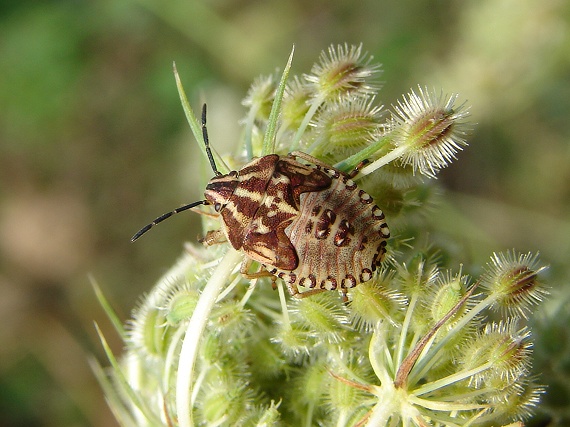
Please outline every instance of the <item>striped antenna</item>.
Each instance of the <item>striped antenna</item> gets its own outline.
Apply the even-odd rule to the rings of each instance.
[[[202,200],[194,202],[182,206],[169,212],[163,214],[139,230],[130,240],[134,242],[156,225],[178,213],[200,205],[206,205],[211,204],[206,200]],[[202,132],[207,156],[213,171],[216,176],[221,176],[222,174],[218,170],[214,160],[212,152],[209,143],[206,121],[207,108],[204,102],[202,110]]]

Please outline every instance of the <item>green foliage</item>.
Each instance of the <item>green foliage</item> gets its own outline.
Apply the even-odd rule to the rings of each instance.
[[[420,244],[427,240],[425,216],[406,213],[428,209],[435,182],[417,178],[418,174],[431,179],[465,146],[467,108],[454,105],[457,97],[439,95],[419,87],[384,116],[374,102],[378,87],[374,79],[379,69],[360,46],[331,46],[307,75],[294,77],[276,93],[277,76],[257,79],[248,94],[243,147],[259,156],[262,142],[252,136],[265,135],[282,155],[296,147],[348,171],[366,157],[372,160],[355,179],[371,176],[360,184],[373,195],[378,206],[401,204],[386,217],[397,226],[389,245],[388,261],[372,280],[350,290],[346,304],[336,292],[325,292],[302,299],[286,298],[282,283],[277,280],[278,292],[272,291],[269,278],[246,280],[238,270],[243,257],[225,244],[187,251],[134,311],[126,339],[127,351],[113,367],[105,381],[110,402],[125,426],[156,425],[157,418],[169,425],[244,425],[394,426],[398,425],[473,426],[521,425],[533,413],[544,391],[531,374],[532,356],[530,331],[519,323],[547,293],[540,278],[544,269],[535,255],[512,252],[494,254],[482,274],[472,277],[463,273],[464,261],[453,256],[451,242]],[[267,106],[270,86],[277,95],[270,114]],[[383,192],[372,186],[381,179]],[[288,111],[280,121],[275,111]],[[490,318],[498,306],[499,320]],[[401,179],[393,179],[396,168]],[[194,117],[186,103],[187,115]]]

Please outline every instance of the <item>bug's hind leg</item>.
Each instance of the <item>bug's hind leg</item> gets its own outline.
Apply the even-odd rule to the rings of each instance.
[[[307,161],[323,168],[336,170],[341,173],[348,176],[349,178],[353,178],[359,173],[362,168],[371,162],[367,159],[362,160],[351,172],[347,174],[320,160],[306,153],[299,151],[293,151],[288,155],[292,157],[297,157]]]
[[[294,298],[301,299],[326,291],[326,289],[312,289],[302,292],[299,291],[298,285],[285,282],[290,293]]]
[[[325,168],[330,169],[334,169],[332,166],[306,153],[299,151],[293,151],[289,153],[290,158],[291,157],[297,157],[309,162],[315,165]]]
[[[329,291],[326,289],[312,289],[304,292],[300,292],[296,286],[291,286],[288,284],[287,286],[291,294],[294,298],[301,299],[315,295],[324,292]],[[349,302],[348,301],[347,293],[344,289],[340,291],[342,300],[345,303]]]
[[[299,285],[296,283],[291,283],[285,282],[290,293],[294,298],[301,299],[315,295],[329,290],[322,288],[315,288],[306,290],[302,292],[299,289]],[[346,303],[348,302],[347,289],[341,287],[340,291],[343,302]]]

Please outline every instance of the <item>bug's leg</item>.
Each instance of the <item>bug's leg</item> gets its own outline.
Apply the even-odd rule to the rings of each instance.
[[[289,291],[294,298],[300,299],[304,298],[320,293],[327,291],[326,289],[311,289],[303,292],[299,292],[298,286],[294,284],[292,284],[286,283]]]
[[[216,244],[220,244],[226,242],[226,238],[222,230],[220,229],[216,229],[218,230],[212,230],[208,231],[204,237],[198,240],[205,246],[211,246]]]
[[[370,160],[366,159],[364,159],[347,175],[351,178],[354,178],[360,171],[363,167],[369,163],[370,163]]]
[[[217,213],[213,213],[202,210],[195,208],[191,208],[192,212],[194,212],[200,215],[206,216],[206,217],[214,219],[219,219],[220,217],[221,216]]]
[[[300,291],[299,293],[298,285],[291,283],[285,282],[286,285],[289,292],[293,297],[298,298],[302,298]]]
[[[249,272],[249,269],[253,263],[252,259],[246,257],[242,263],[240,267],[240,272],[244,278],[250,279],[266,277],[276,277],[270,273],[262,267],[256,272]]]
[[[292,157],[297,157],[312,163],[323,168],[336,170],[341,173],[348,176],[350,178],[354,178],[366,164],[371,162],[367,159],[362,160],[349,174],[344,173],[341,171],[339,171],[330,165],[306,153],[299,151],[294,151],[288,154]]]

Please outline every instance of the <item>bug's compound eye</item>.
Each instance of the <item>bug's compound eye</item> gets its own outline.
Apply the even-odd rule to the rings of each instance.
[[[220,203],[215,203],[214,205],[214,209],[217,213],[218,212],[221,210],[222,206],[222,204]]]

